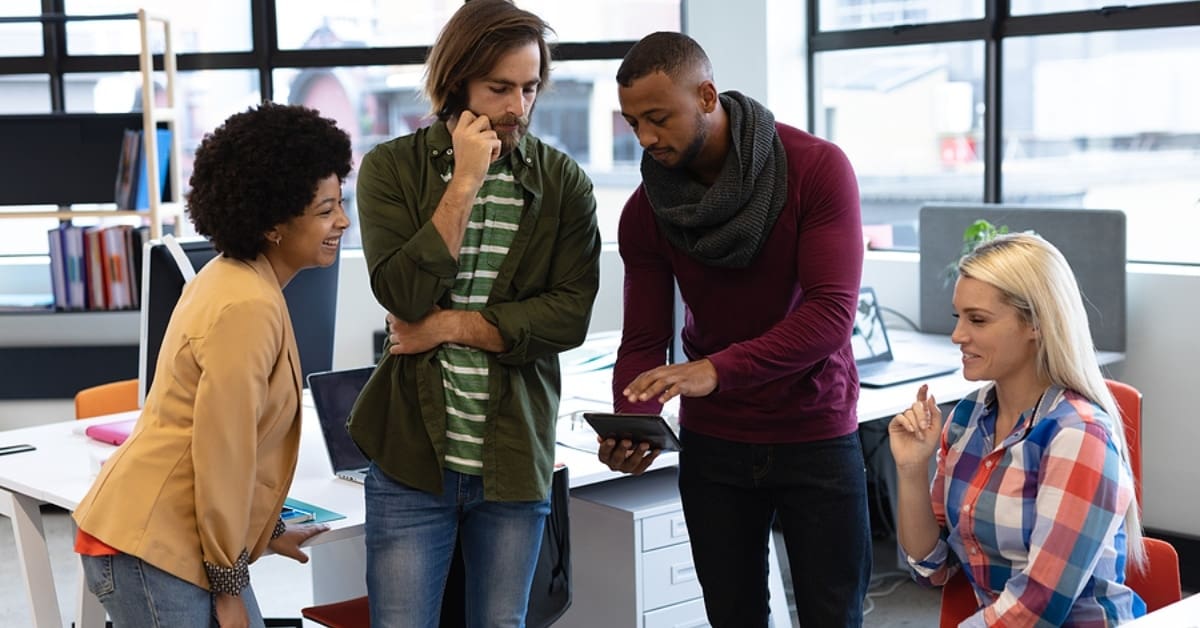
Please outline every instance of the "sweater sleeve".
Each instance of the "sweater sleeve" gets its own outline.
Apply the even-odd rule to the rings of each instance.
[[[673,332],[674,277],[670,263],[663,253],[664,245],[656,240],[658,232],[644,187],[639,186],[627,201],[619,222],[619,250],[624,266],[624,294],[622,339],[614,368],[613,385],[614,407],[618,412],[659,412],[662,405],[653,400],[637,403],[629,402],[622,393],[625,387],[640,374],[666,363],[667,351]]]
[[[208,574],[212,591],[237,595],[249,582],[247,537],[257,465],[257,424],[262,419],[270,374],[281,349],[284,333],[283,314],[276,305],[260,298],[227,305],[203,336],[192,339],[192,348],[201,372],[195,395],[192,458],[195,476],[195,508],[204,566]]]

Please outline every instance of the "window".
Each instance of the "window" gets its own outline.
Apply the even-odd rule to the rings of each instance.
[[[69,17],[130,14],[140,7],[171,17],[180,76],[176,103],[181,103],[182,177],[185,184],[190,174],[191,156],[202,137],[230,114],[267,98],[279,102],[303,102],[338,120],[352,136],[356,161],[375,144],[423,125],[429,105],[418,96],[425,55],[443,25],[464,0],[344,0],[332,3],[309,0],[218,0],[184,3],[167,0],[52,0],[69,16],[66,21],[0,24],[0,114],[131,111],[140,108],[140,77],[135,73],[138,36],[136,20],[90,19],[74,20]],[[553,69],[554,88],[540,95],[532,131],[576,157],[595,180],[605,240],[615,240],[616,217],[637,180],[638,148],[617,112],[614,75],[620,58],[633,42],[651,31],[680,29],[681,0],[611,0],[595,3],[563,3],[552,0],[528,0],[520,4],[544,18],[555,31],[556,59]],[[55,220],[5,220],[0,256],[45,254],[45,231]],[[8,0],[0,11],[5,16],[39,16],[45,1]],[[43,43],[45,32],[65,44],[65,53]],[[275,21],[258,29],[251,18],[274,15]],[[353,211],[353,179],[345,187]]]
[[[1200,251],[1188,238],[1200,224],[1200,110],[1191,105],[1200,99],[1200,85],[1191,77],[1200,65],[1200,2],[1130,2],[1116,8],[1100,0],[1012,0],[1012,15],[986,13],[1009,3],[919,0],[821,0],[809,22],[810,128],[844,147],[856,169],[861,190],[864,224],[878,224],[893,233],[893,248],[916,248],[917,209],[932,201],[984,201],[1123,210],[1127,216],[1129,258],[1136,261],[1200,264]]]

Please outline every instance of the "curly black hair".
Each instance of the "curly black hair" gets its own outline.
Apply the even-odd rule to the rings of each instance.
[[[198,233],[210,239],[217,250],[232,258],[246,260],[256,258],[267,247],[266,232],[302,213],[314,199],[319,181],[335,173],[342,182],[351,170],[351,144],[348,135],[331,120],[308,108],[267,102],[231,116],[213,132],[206,135],[196,151],[188,201],[189,216]]]

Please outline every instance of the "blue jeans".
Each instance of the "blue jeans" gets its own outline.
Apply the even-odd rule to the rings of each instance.
[[[550,508],[549,495],[545,500],[526,502],[504,502],[484,501],[482,477],[445,470],[443,494],[430,494],[394,481],[372,464],[365,479],[367,584],[372,626],[391,627],[437,628],[445,583],[457,540],[461,540],[465,575],[465,613],[467,627],[524,627],[530,588],[543,534],[543,527]]]
[[[218,626],[212,594],[204,589],[157,568],[133,556],[120,553],[106,556],[81,556],[87,587],[102,603],[115,628],[165,627],[196,628],[210,628]],[[247,586],[240,594],[246,607],[250,626],[263,627],[264,621],[251,587]]]
[[[683,430],[681,436],[679,487],[697,573],[702,588],[709,622],[714,628],[767,626],[769,611],[767,542],[775,518],[778,514],[784,537],[800,626],[859,627],[863,621],[863,600],[867,592],[871,566],[871,545],[863,454],[856,434],[815,442],[787,444],[748,444],[722,440]]]

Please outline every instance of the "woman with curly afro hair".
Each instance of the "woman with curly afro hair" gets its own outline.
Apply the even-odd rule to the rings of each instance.
[[[341,185],[351,168],[350,139],[334,123],[311,109],[266,103],[230,117],[203,140],[196,152],[187,209],[196,229],[220,251],[185,287],[165,332],[152,386],[132,434],[109,459],[74,515],[78,526],[76,549],[82,556],[87,586],[98,597],[116,626],[263,626],[263,621],[249,581],[248,565],[267,549],[306,563],[300,544],[327,527],[320,525],[288,527],[278,518],[298,459],[301,420],[299,355],[282,289],[301,269],[332,264],[349,221],[342,205]]]

